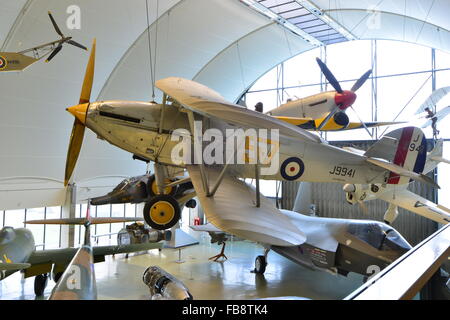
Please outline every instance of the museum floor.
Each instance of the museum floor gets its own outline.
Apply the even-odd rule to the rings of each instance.
[[[222,263],[208,261],[208,257],[215,255],[221,250],[217,244],[210,244],[208,235],[203,233],[199,236],[200,244],[188,247],[181,251],[181,257],[184,263],[175,262],[179,257],[179,251],[174,249],[152,250],[147,254],[131,255],[127,260],[123,254],[115,257],[107,257],[106,261],[95,265],[98,294],[98,299],[149,299],[149,290],[142,281],[142,273],[148,266],[157,265],[184,282],[195,299],[249,299],[286,296],[295,296],[313,299],[342,299],[362,284],[362,276],[351,274],[347,277],[337,276],[324,272],[313,271],[304,268],[284,258],[273,252],[269,253],[267,270],[264,276],[256,275],[250,272],[254,266],[254,259],[264,251],[256,244],[245,241],[234,241],[228,243],[225,252],[229,260]],[[35,299],[33,291],[34,278],[23,280],[21,273],[17,273],[0,282],[0,299]],[[46,298],[55,284],[50,279],[45,294]]]

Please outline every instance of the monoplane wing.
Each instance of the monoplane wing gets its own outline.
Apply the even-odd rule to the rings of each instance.
[[[181,78],[174,77],[170,77],[156,81],[156,87],[161,90],[184,107],[191,111],[207,117],[212,117],[240,126],[251,128],[278,129],[280,134],[286,136],[318,143],[323,142],[321,138],[314,134],[301,129],[295,126],[272,117],[255,111],[249,110],[241,106],[228,102],[219,94],[213,90],[205,86],[193,81]]]
[[[54,219],[32,220],[26,221],[26,224],[48,224],[71,225],[83,225],[87,222],[87,218],[63,218],[59,219]],[[100,224],[119,223],[123,223],[139,221],[143,221],[143,218],[133,217],[91,217],[89,221],[91,225],[92,224]]]
[[[0,263],[0,271],[9,271],[26,269],[30,267],[31,265],[28,263]]]
[[[42,250],[33,252],[28,261],[31,266],[25,270],[25,276],[28,277],[49,272],[51,269],[53,264],[66,265],[71,261],[78,250],[78,248],[64,248],[60,249],[56,249]],[[163,247],[163,243],[144,243],[142,244],[121,245],[99,246],[93,247],[94,262],[101,262],[105,260],[104,256],[107,255],[144,251]]]
[[[440,205],[438,205],[408,190],[404,189],[399,191],[385,192],[378,197],[383,200],[427,218],[442,224],[446,224],[450,222],[450,209]]]
[[[187,168],[198,197],[207,218],[210,222],[218,228],[224,231],[245,239],[265,244],[281,246],[293,246],[303,244],[306,240],[306,235],[300,230],[285,216],[277,209],[271,201],[261,195],[260,200],[260,207],[256,207],[256,190],[250,185],[226,172],[217,190],[213,196],[207,196],[202,181],[200,169],[200,165],[188,165]],[[217,181],[220,174],[220,168],[205,167],[205,171],[208,181],[212,184]]]

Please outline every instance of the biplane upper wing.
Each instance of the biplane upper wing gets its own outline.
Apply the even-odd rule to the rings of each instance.
[[[408,190],[405,189],[389,192],[382,193],[379,198],[383,200],[427,218],[442,224],[446,224],[450,222],[450,209],[440,205],[438,205]]]
[[[255,111],[249,110],[243,107],[229,102],[219,94],[213,90],[203,85],[193,81],[181,78],[174,77],[170,77],[156,81],[156,87],[161,90],[184,107],[189,110],[207,117],[213,117],[233,124],[250,128],[278,129],[281,136],[282,135],[319,143],[324,141],[321,138],[314,134],[301,129],[295,126],[272,117]]]
[[[256,191],[252,186],[247,184],[243,181],[226,173],[217,190],[213,196],[208,197],[204,189],[199,165],[188,165],[187,168],[198,197],[207,218],[213,225],[222,230],[248,240],[271,245],[284,246],[293,246],[303,244],[306,240],[306,235],[300,230],[284,215],[277,209],[271,201],[261,195],[260,200],[260,207],[256,207]],[[220,175],[220,168],[205,167],[205,174],[210,183],[215,183]]]

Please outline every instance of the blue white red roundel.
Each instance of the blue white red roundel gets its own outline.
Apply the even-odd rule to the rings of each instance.
[[[291,181],[296,180],[302,176],[304,172],[304,164],[302,160],[296,157],[292,157],[287,159],[282,163],[280,170],[281,176],[286,180]]]
[[[7,63],[5,58],[1,56],[0,57],[0,70],[5,68]]]

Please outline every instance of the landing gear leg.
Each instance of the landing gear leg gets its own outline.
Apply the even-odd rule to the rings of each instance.
[[[264,255],[262,255],[258,256],[255,260],[255,266],[254,273],[259,274],[264,274],[265,271],[267,266],[267,256],[270,250],[271,249],[265,248],[264,253]]]
[[[36,296],[42,296],[44,293],[48,280],[48,274],[43,274],[35,276],[34,287],[34,291]]]

